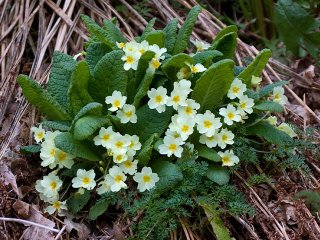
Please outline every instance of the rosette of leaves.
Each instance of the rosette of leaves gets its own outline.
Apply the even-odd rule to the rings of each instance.
[[[291,138],[286,134],[264,120],[267,112],[282,112],[282,107],[277,103],[267,100],[274,87],[285,84],[285,82],[280,82],[263,87],[257,90],[251,89],[251,79],[260,75],[270,56],[270,50],[264,50],[246,67],[237,67],[233,60],[236,48],[237,30],[233,25],[223,30],[213,40],[210,48],[192,56],[185,53],[189,44],[191,33],[201,8],[197,6],[192,9],[180,29],[178,29],[178,20],[173,18],[163,30],[153,30],[154,19],[149,23],[140,37],[136,37],[137,43],[145,40],[150,44],[154,44],[167,49],[164,62],[155,72],[146,71],[154,53],[149,51],[145,52],[140,59],[136,70],[124,70],[121,58],[123,54],[116,43],[127,41],[120,31],[112,21],[106,20],[101,27],[86,16],[81,16],[91,36],[86,45],[84,61],[77,61],[65,53],[55,51],[48,83],[45,87],[40,85],[36,81],[25,75],[19,75],[18,82],[26,99],[40,111],[46,119],[42,124],[52,130],[62,131],[55,139],[56,147],[67,153],[76,156],[75,163],[71,169],[62,171],[61,175],[67,180],[74,176],[78,168],[95,169],[97,176],[102,177],[101,167],[107,168],[106,151],[100,146],[95,146],[92,141],[101,127],[111,126],[122,134],[134,134],[139,136],[142,146],[136,157],[140,167],[151,166],[161,179],[151,193],[156,198],[165,199],[170,191],[181,188],[192,203],[203,207],[210,220],[216,234],[221,239],[231,239],[219,216],[221,212],[208,199],[214,188],[229,184],[231,170],[221,166],[221,159],[214,149],[198,143],[196,134],[190,137],[190,142],[195,145],[191,155],[183,154],[184,159],[194,164],[201,163],[203,167],[194,168],[199,170],[199,177],[196,183],[204,185],[204,189],[197,190],[197,184],[189,188],[184,184],[188,179],[188,168],[184,167],[181,159],[159,155],[156,145],[161,141],[173,115],[170,109],[161,113],[147,107],[147,93],[150,88],[162,86],[172,90],[174,84],[177,80],[177,72],[188,64],[200,63],[207,68],[206,72],[194,74],[191,79],[193,91],[192,98],[201,105],[200,112],[203,113],[207,110],[215,112],[223,105],[231,102],[225,97],[234,78],[241,79],[248,89],[247,94],[255,100],[254,113],[250,115],[239,131],[234,127],[237,138],[254,139],[263,143],[282,146],[291,142]],[[67,202],[69,210],[75,214],[87,205],[91,206],[88,218],[95,219],[106,211],[109,205],[117,202],[116,197],[107,194],[89,204],[90,194],[87,190],[83,195],[71,194]],[[104,99],[117,90],[127,97],[127,103],[135,105],[138,120],[136,124],[121,124],[108,110]],[[39,153],[40,148],[34,145],[24,147],[23,152]],[[136,208],[142,210],[143,205]],[[149,209],[144,209],[147,215]],[[221,198],[221,202],[228,201]]]

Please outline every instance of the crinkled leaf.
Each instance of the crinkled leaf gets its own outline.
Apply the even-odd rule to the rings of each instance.
[[[154,18],[150,20],[146,26],[140,38],[139,36],[137,39],[138,42],[143,42],[141,41],[145,40],[145,38],[152,30],[153,32],[153,27],[155,23],[156,19],[157,18]]]
[[[167,51],[170,55],[174,49],[175,44],[177,37],[178,21],[179,20],[175,18],[170,21],[169,22],[163,30],[165,33],[165,37],[166,37],[165,42],[165,46],[167,49]]]
[[[108,198],[103,198],[99,200],[90,208],[90,209],[88,217],[91,220],[95,220],[101,215],[105,212],[106,212],[111,202],[112,201]]]
[[[65,131],[69,131],[70,129],[70,125],[71,127],[70,121],[44,121],[43,120],[42,125],[47,127],[53,130]]]
[[[47,90],[63,108],[67,109],[68,105],[68,98],[67,93],[69,86],[71,78],[72,72],[73,72],[77,62],[70,56],[66,54],[61,52],[55,51],[53,55],[53,59],[51,71],[47,87]]]
[[[206,50],[208,51],[204,51],[197,53],[193,56],[194,62],[194,64],[200,63],[204,65],[205,67],[209,67],[212,63],[213,58],[220,57],[224,55],[219,51],[215,50]]]
[[[29,146],[24,146],[20,147],[20,152],[23,154],[28,154],[39,153],[41,149],[41,145],[27,145]]]
[[[283,86],[289,83],[287,82],[289,81],[280,81],[270,84],[266,85],[266,86],[261,88],[258,93],[258,94],[260,98],[270,95],[273,91],[274,88],[279,86]]]
[[[175,55],[165,61],[161,66],[161,68],[164,74],[170,79],[176,80],[177,79],[176,75],[179,70],[183,67],[187,67],[186,62],[190,64],[193,64],[193,58],[187,54],[181,53],[176,55]]]
[[[192,8],[187,16],[185,21],[181,28],[179,29],[175,44],[174,51],[173,49],[173,54],[176,54],[184,52],[187,47],[189,40],[191,34],[194,26],[196,22],[198,15],[201,11],[201,7],[197,5]]]
[[[99,41],[107,45],[107,46],[111,48],[115,48],[116,47],[116,43],[114,39],[112,34],[101,27],[96,23],[89,17],[85,15],[81,15],[82,20],[87,28],[91,35],[91,37],[97,38]]]
[[[94,69],[97,64],[105,54],[111,51],[111,48],[104,44],[105,43],[98,42],[94,42],[90,44],[86,50],[86,60],[88,64],[90,71],[90,73],[93,77],[94,71]]]
[[[219,51],[224,55],[221,57],[216,57],[216,59],[233,59],[234,57],[236,47],[237,43],[237,35],[235,32],[231,32],[227,34],[226,34],[216,41],[215,41],[210,49]]]
[[[266,111],[277,112],[281,112],[283,111],[283,107],[279,103],[271,101],[262,101],[255,104],[253,108],[261,111]]]
[[[116,42],[126,42],[126,40],[125,38],[117,26],[110,20],[103,20],[104,25],[103,28],[108,34],[113,41]]]
[[[206,146],[199,144],[196,149],[197,149],[198,153],[199,156],[205,158],[214,162],[221,162],[221,158],[215,150]]]
[[[99,103],[95,102],[91,102],[93,103],[89,103],[82,108],[77,114],[74,118],[73,121],[72,125],[79,119],[84,116],[87,115],[92,115],[101,116],[102,114],[102,109],[103,105]]]
[[[91,144],[85,141],[79,141],[73,138],[72,134],[67,132],[63,133],[60,133],[57,137],[56,136],[54,141],[57,148],[61,149],[63,151],[71,154],[77,157],[78,157],[92,161],[99,161],[101,160],[100,156],[96,154],[96,152],[92,146],[91,145]]]
[[[138,109],[136,113],[137,115],[137,123],[135,124],[130,123],[122,126],[126,133],[133,135],[134,134],[139,136],[140,140],[140,142],[144,143],[146,141],[155,133],[161,136],[167,128],[171,119],[172,111],[171,107],[162,113],[158,113],[156,110],[148,108],[148,105],[144,105]]]
[[[205,71],[197,81],[192,94],[192,98],[201,105],[201,111],[207,110],[211,110],[215,108],[219,104],[220,104],[223,98],[226,94],[232,82],[234,76],[233,71],[234,62],[231,60],[222,60],[216,63],[215,63],[209,68]]]
[[[164,31],[160,30],[155,30],[153,31],[152,31],[146,35],[145,40],[151,45],[155,44],[159,46],[160,48],[164,47],[165,43],[165,35]]]
[[[228,183],[230,179],[230,174],[227,168],[221,167],[222,166],[210,165],[207,171],[207,177],[214,182],[220,185],[224,185]]]
[[[159,180],[156,184],[156,189],[159,191],[166,191],[171,189],[181,181],[183,180],[183,175],[180,168],[176,165],[170,162],[166,161],[155,160],[151,165],[152,170],[158,174],[159,178]]]
[[[88,138],[94,134],[97,130],[106,125],[110,125],[111,124],[108,118],[104,117],[100,117],[92,115],[82,117],[75,122],[74,127],[73,133],[76,140],[83,140]]]
[[[276,127],[270,124],[267,121],[263,120],[256,124],[247,128],[247,134],[251,135],[255,135],[260,137],[268,141],[269,142],[280,146],[289,144],[292,142],[292,138],[289,135],[282,131],[277,129]]]
[[[126,90],[128,78],[127,70],[126,72],[123,67],[124,63],[121,59],[123,55],[123,51],[119,50],[115,50],[106,54],[97,64],[94,70],[94,78],[89,80],[89,92],[93,99],[98,102],[103,103],[105,102],[105,98],[112,95],[113,91],[117,90],[124,94],[126,93]]]
[[[154,144],[157,140],[158,138],[158,134],[154,134],[149,137],[149,138],[142,146],[140,151],[135,158],[136,159],[139,161],[139,165],[144,166],[145,166],[149,163],[153,148]]]
[[[70,118],[68,114],[58,102],[46,91],[35,81],[25,75],[19,75],[17,79],[17,81],[22,89],[22,91],[26,99],[32,104],[39,109],[39,111],[45,114],[50,119],[62,120],[66,120]]]
[[[137,69],[135,73],[135,89],[137,89],[141,83],[146,74],[147,68],[148,70],[150,60],[154,57],[155,53],[151,51],[146,51],[140,58],[139,60]]]
[[[251,82],[252,76],[256,76],[257,77],[261,74],[269,59],[271,55],[271,51],[268,49],[263,49],[250,64],[238,75],[238,78],[242,79],[243,81],[247,86],[247,87],[251,87]]]
[[[144,96],[146,96],[151,84],[154,77],[154,73],[155,73],[154,69],[150,68],[149,67],[146,71],[145,75],[140,85],[137,90],[137,92],[134,98],[134,102],[133,104],[137,109],[140,105],[140,103]]]
[[[86,105],[91,102],[93,102],[92,98],[88,92],[88,82],[90,78],[89,68],[87,63],[83,61],[82,62],[78,62],[73,73],[72,73],[70,86],[68,91],[69,107],[70,111],[68,112],[73,113],[74,116]]]
[[[75,214],[79,212],[88,202],[90,199],[90,191],[86,190],[85,190],[83,194],[81,194],[77,192],[72,194],[70,198],[67,200],[67,204],[68,210],[70,213]]]
[[[230,25],[223,29],[219,32],[218,33],[214,39],[213,43],[211,44],[213,44],[219,40],[224,36],[230,33],[237,33],[238,29],[236,25]]]

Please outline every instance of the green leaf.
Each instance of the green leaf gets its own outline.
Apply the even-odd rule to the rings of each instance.
[[[91,220],[95,220],[101,215],[105,212],[106,212],[111,202],[112,201],[108,198],[103,198],[99,200],[90,208],[90,209],[88,217]]]
[[[292,143],[292,139],[289,135],[284,132],[279,130],[274,126],[270,124],[266,121],[262,120],[256,124],[247,128],[247,134],[250,135],[255,135],[260,137],[268,141],[269,142],[280,146],[285,145]]]
[[[94,71],[94,69],[97,64],[105,54],[111,51],[111,48],[109,47],[103,43],[98,42],[94,42],[90,44],[86,50],[86,61],[88,64],[90,71],[90,73],[93,77]]]
[[[73,73],[72,73],[70,86],[68,92],[69,105],[70,113],[73,113],[74,116],[86,105],[91,102],[93,102],[92,98],[88,92],[88,82],[90,77],[89,68],[87,63],[82,61],[83,62],[78,62],[75,69]]]
[[[178,20],[178,19],[174,18],[176,19],[172,19],[163,30],[165,33],[166,38],[165,41],[165,46],[167,49],[167,53],[171,54],[173,52],[175,44],[177,38]]]
[[[138,88],[136,95],[135,95],[133,104],[137,109],[140,105],[140,103],[144,96],[146,96],[151,84],[154,77],[154,73],[155,73],[154,69],[150,68],[149,67],[146,71],[145,75],[139,87]]]
[[[140,38],[137,39],[138,42],[142,42],[151,31],[153,31],[153,27],[155,23],[156,19],[157,18],[154,18],[150,20],[146,26]]]
[[[28,154],[39,153],[41,149],[41,145],[27,145],[29,146],[24,146],[20,147],[20,153],[24,154]]]
[[[245,84],[249,87],[251,86],[251,82],[252,76],[254,76],[258,77],[262,72],[268,61],[271,56],[271,51],[268,49],[263,49],[250,64],[238,75],[238,78],[242,79]]]
[[[271,94],[272,93],[274,88],[279,86],[283,86],[289,83],[288,81],[280,81],[270,84],[266,85],[266,86],[261,88],[258,93],[260,99],[261,98],[262,98]]]
[[[233,59],[234,57],[235,52],[237,43],[237,35],[235,32],[231,32],[221,37],[219,40],[215,41],[210,49],[220,51],[223,55],[223,57],[219,57],[216,59],[223,59],[221,58],[228,59]]]
[[[207,171],[207,177],[214,182],[220,185],[224,185],[228,183],[230,179],[230,175],[229,171],[225,168],[220,166],[210,165]]]
[[[113,41],[114,42],[125,42],[127,41],[117,26],[110,20],[103,20],[104,25],[103,28],[108,34]]]
[[[77,62],[70,56],[66,54],[61,52],[55,51],[53,55],[53,59],[51,71],[48,82],[47,89],[48,93],[54,97],[54,98],[64,109],[68,109],[68,98],[67,93],[69,86],[71,78],[72,72],[73,72]]]
[[[218,33],[214,39],[213,43],[211,44],[213,44],[219,40],[224,36],[230,33],[237,33],[238,29],[236,25],[230,25],[226,27],[219,32]]]
[[[301,6],[297,3],[291,0],[279,0],[275,6],[274,18],[274,22],[279,33],[280,37],[285,44],[287,49],[290,50],[297,56],[299,55],[299,48],[301,44],[306,38],[308,34],[312,31],[317,31],[316,20]]]
[[[165,35],[164,31],[160,30],[155,30],[153,31],[152,31],[146,35],[145,40],[151,45],[155,44],[159,46],[160,48],[164,47],[165,43]]]
[[[197,149],[198,153],[199,156],[205,158],[214,162],[221,162],[221,158],[215,150],[206,146],[199,144],[196,149]]]
[[[213,205],[203,201],[198,201],[198,204],[203,208],[206,215],[212,227],[212,229],[215,234],[217,240],[232,240],[232,239],[229,233],[228,229],[224,224],[220,216],[220,211],[218,210],[217,209],[216,205]]]
[[[148,70],[150,60],[154,57],[155,53],[151,51],[146,51],[140,58],[139,60],[137,69],[135,73],[135,89],[139,89],[138,88],[146,74],[147,68]]]
[[[139,165],[144,166],[146,166],[149,162],[151,157],[154,144],[157,140],[158,138],[158,134],[152,134],[149,139],[143,144],[140,151],[135,158],[139,161]]]
[[[53,130],[65,131],[69,131],[70,129],[70,121],[44,121],[43,120],[42,125],[47,127]]]
[[[95,101],[102,103],[104,103],[106,97],[112,95],[113,91],[117,90],[124,94],[125,94],[127,85],[128,77],[127,73],[123,67],[124,64],[121,58],[123,55],[123,51],[119,50],[115,50],[106,54],[97,64],[94,70],[94,78],[89,80],[89,92]]]
[[[262,101],[260,102],[256,104],[255,104],[253,108],[261,111],[266,111],[277,112],[281,112],[283,111],[283,107],[279,103],[271,101]]]
[[[220,104],[223,98],[226,94],[233,80],[234,75],[233,72],[234,61],[226,59],[228,60],[222,60],[214,64],[204,72],[201,76],[197,81],[192,94],[192,98],[201,105],[201,110],[211,110],[215,108],[219,104]]]
[[[163,161],[157,160],[151,164],[152,171],[157,173],[159,177],[159,181],[156,183],[156,187],[157,191],[166,191],[171,189],[181,181],[183,180],[183,175],[179,167],[176,165],[167,161]]]
[[[78,157],[92,161],[100,161],[101,159],[99,155],[97,155],[95,150],[88,144],[89,143],[84,141],[80,142],[80,141],[74,139],[71,133],[65,132],[66,133],[61,133],[56,137],[54,141],[57,148],[61,149],[63,151],[71,154],[77,157]]]
[[[94,134],[97,130],[106,125],[111,125],[110,121],[108,118],[104,117],[100,117],[92,115],[88,115],[81,118],[76,121],[74,125],[74,129],[73,133],[76,140],[83,140],[88,138]]]
[[[201,7],[197,5],[193,7],[187,16],[185,21],[181,28],[180,29],[177,36],[174,49],[173,52],[174,55],[180,53],[184,52],[187,47],[189,40],[191,34],[194,26],[196,22],[198,15],[201,11]]]
[[[109,32],[104,29],[97,24],[89,17],[85,15],[81,15],[82,20],[87,28],[91,35],[91,37],[95,37],[96,38],[100,41],[105,44],[109,47],[111,48],[115,48],[116,46],[115,40],[113,39],[113,35]]]
[[[170,122],[172,114],[172,109],[170,108],[166,110],[166,111],[162,113],[158,113],[155,109],[150,109],[147,104],[138,109],[136,113],[137,117],[137,123],[135,124],[130,123],[125,125],[123,125],[124,131],[125,132],[132,135],[134,134],[139,136],[141,142],[143,143],[149,139],[152,135],[156,133],[160,136],[164,133],[168,126]]]
[[[187,54],[181,53],[176,55],[175,55],[168,59],[164,61],[164,62],[161,66],[161,68],[164,74],[170,79],[176,80],[177,79],[176,75],[179,70],[183,67],[187,67],[186,62],[190,63],[188,64],[193,64],[193,58]]]
[[[90,191],[86,190],[85,190],[83,194],[81,194],[77,192],[72,194],[70,198],[67,200],[67,204],[68,210],[70,213],[75,214],[79,212],[88,202],[90,199]]]
[[[207,67],[209,67],[212,63],[213,58],[220,57],[224,55],[220,52],[216,50],[206,50],[208,51],[204,51],[197,53],[193,56],[194,62],[194,64],[200,63],[206,66]]]
[[[92,115],[101,116],[102,114],[102,109],[103,105],[99,103],[95,102],[91,102],[93,103],[89,103],[80,110],[74,118],[72,123],[72,127],[76,121],[82,117],[86,115]]]
[[[26,99],[32,104],[39,109],[39,111],[45,114],[50,119],[62,120],[66,120],[70,118],[68,114],[67,113],[57,101],[47,92],[35,81],[25,75],[19,75],[17,79],[17,81],[22,89],[22,91]]]

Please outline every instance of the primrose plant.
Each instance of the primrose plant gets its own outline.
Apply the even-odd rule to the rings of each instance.
[[[247,67],[236,67],[233,60],[236,46],[237,30],[234,25],[222,30],[210,44],[200,40],[190,41],[192,30],[201,8],[197,6],[191,10],[182,27],[178,30],[178,22],[175,18],[162,30],[153,30],[154,19],[150,21],[141,36],[128,41],[112,21],[105,20],[102,28],[86,16],[81,17],[90,34],[90,39],[85,46],[85,51],[73,57],[61,52],[54,52],[52,67],[46,89],[25,75],[19,75],[18,81],[27,100],[38,108],[44,115],[45,120],[36,127],[31,128],[37,145],[25,146],[21,150],[28,153],[40,153],[41,166],[47,168],[49,173],[35,183],[41,199],[48,204],[46,211],[52,215],[56,210],[61,215],[67,210],[75,214],[85,207],[91,197],[98,201],[99,197],[128,191],[149,192],[157,192],[158,186],[171,188],[166,183],[173,167],[179,182],[183,177],[178,163],[190,153],[196,160],[205,162],[208,167],[205,181],[211,181],[215,185],[227,184],[231,172],[243,160],[236,154],[232,144],[241,137],[277,145],[290,142],[294,133],[288,125],[279,127],[271,112],[281,112],[286,100],[282,86],[287,82],[280,82],[260,87],[260,75],[270,56],[270,50],[263,50]],[[77,61],[80,54],[84,60]]]

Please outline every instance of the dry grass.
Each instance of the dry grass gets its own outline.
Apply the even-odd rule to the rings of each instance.
[[[17,155],[19,145],[33,142],[28,132],[29,127],[35,124],[39,117],[37,113],[25,100],[16,82],[17,74],[26,73],[44,85],[47,81],[53,51],[58,50],[74,55],[83,49],[84,42],[88,39],[86,30],[80,20],[80,14],[85,13],[99,23],[104,19],[117,18],[120,27],[127,38],[131,39],[143,29],[147,22],[132,6],[136,1],[119,0],[129,10],[119,13],[109,0],[96,1],[92,0],[22,0],[18,1],[10,0],[0,0],[0,80],[0,163],[10,165]],[[235,181],[239,181],[239,187],[246,194],[248,199],[257,209],[257,217],[253,219],[234,217],[242,229],[232,229],[233,234],[237,236],[237,231],[242,232],[241,236],[245,239],[262,239],[258,236],[262,233],[269,239],[300,239],[296,232],[283,219],[279,218],[274,208],[260,196],[256,189],[250,187],[244,179],[245,172],[236,173]],[[219,19],[207,10],[203,10],[199,18],[192,38],[210,41],[218,31],[226,26]],[[303,77],[272,58],[263,74],[264,80],[269,83],[285,79],[302,82],[306,81]],[[177,18],[183,23],[185,11],[178,11],[169,5],[168,1],[150,0],[149,5],[152,10],[150,14],[158,18],[158,24],[162,25],[173,18]],[[303,118],[288,108],[285,116],[299,124],[320,123],[320,119],[313,110],[306,105],[304,100],[295,94],[290,88],[286,87],[288,93],[294,101],[301,105],[306,113]],[[314,236],[314,239],[320,239],[320,227],[302,202],[295,212],[306,222],[298,222],[298,227],[301,231],[307,229],[311,232],[309,236]],[[258,51],[254,46],[250,46],[238,39],[238,50],[236,56],[236,62],[243,67],[242,57],[253,57],[257,55]],[[313,189],[319,187],[319,166],[311,158],[310,165],[316,174],[309,180],[304,179],[302,174],[299,178],[304,189]],[[186,239],[201,239],[198,235],[191,230],[187,219],[180,219],[181,225]],[[197,4],[195,0],[178,0],[181,5],[188,9]],[[292,197],[290,190],[284,197],[278,192],[277,204]],[[283,179],[292,183],[296,182],[290,174],[284,173]],[[170,239],[178,239],[177,232],[173,231]],[[283,186],[278,183],[277,192]],[[255,228],[259,228],[258,232]]]

